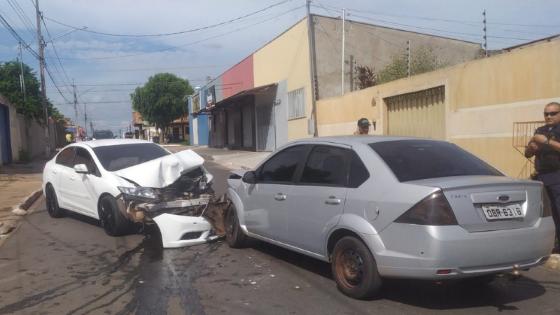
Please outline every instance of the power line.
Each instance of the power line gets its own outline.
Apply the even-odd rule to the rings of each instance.
[[[8,0],[7,1],[10,6],[14,11],[22,23],[23,27],[28,31],[32,38],[36,38],[35,32],[33,30],[34,28],[32,23],[29,18],[21,7],[16,1]]]
[[[301,5],[289,10],[266,19],[243,27],[239,27],[230,31],[205,38],[199,40],[176,46],[169,47],[152,51],[133,54],[122,55],[116,56],[98,57],[92,58],[60,58],[66,60],[105,60],[112,59],[125,58],[145,55],[167,51],[178,49],[184,47],[191,46],[203,42],[228,35],[261,24],[271,21],[289,13],[293,12],[305,6],[306,5]]]
[[[461,35],[480,38],[480,34],[452,31],[434,28],[417,26],[413,25],[400,23],[389,21],[378,19],[373,19],[369,17],[360,15],[353,14],[353,16],[378,23],[380,22],[382,23],[391,24],[399,26],[412,28],[415,29],[428,30],[440,32],[445,33]],[[528,41],[532,39],[514,37],[498,36],[488,36],[488,38],[510,39],[515,40],[519,40]]]
[[[51,18],[44,17],[55,23],[71,28],[85,32],[108,36],[119,37],[157,37],[178,35],[188,33],[214,28],[231,23],[238,21],[243,19],[260,13],[281,5],[288,2],[293,0],[283,0],[256,11],[234,18],[214,24],[196,28],[190,29],[174,32],[167,33],[147,34],[122,34],[102,32],[89,29],[89,27],[86,29],[76,27],[56,20]]]
[[[0,15],[0,24],[2,24],[18,42],[22,43],[24,48],[29,52],[36,58],[39,59],[39,55],[36,51],[32,49],[28,43],[17,33],[4,17],[1,13]]]

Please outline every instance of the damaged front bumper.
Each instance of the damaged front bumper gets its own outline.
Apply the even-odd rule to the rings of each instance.
[[[221,200],[215,200],[211,194],[204,194],[197,197],[199,198],[185,199],[180,199],[159,202],[125,198],[124,195],[119,198],[119,207],[124,214],[134,222],[147,224],[156,223],[161,233],[162,244],[164,248],[173,248],[189,246],[200,244],[217,239],[223,235],[223,212],[227,206],[225,201]]]

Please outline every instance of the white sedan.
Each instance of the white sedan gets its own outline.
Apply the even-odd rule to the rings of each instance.
[[[97,219],[108,235],[115,236],[128,234],[135,223],[156,223],[162,234],[163,247],[178,247],[203,243],[215,237],[210,223],[203,215],[212,197],[210,184],[213,177],[203,166],[204,159],[190,149],[173,154],[157,144],[140,140],[124,139],[88,141],[72,144],[64,148],[51,160],[46,163],[43,173],[43,191],[46,197],[47,209],[50,216],[56,218],[63,216],[66,211],[71,211]]]

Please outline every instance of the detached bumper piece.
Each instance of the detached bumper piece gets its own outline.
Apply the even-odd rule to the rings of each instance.
[[[197,217],[176,215],[167,213],[164,213],[152,218],[158,226],[162,236],[162,244],[164,248],[175,248],[200,244],[217,239],[219,236],[214,234],[211,223],[202,216]]]

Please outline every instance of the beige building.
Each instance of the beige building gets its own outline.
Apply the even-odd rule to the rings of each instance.
[[[375,134],[414,136],[448,140],[477,155],[510,176],[527,177],[532,165],[520,153],[534,130],[543,120],[542,114],[544,105],[552,101],[560,101],[560,36],[550,38],[509,49],[503,53],[486,58],[467,62],[435,71],[398,80],[344,95],[318,101],[319,136],[351,134],[356,128],[356,121],[362,116],[376,121]]]

